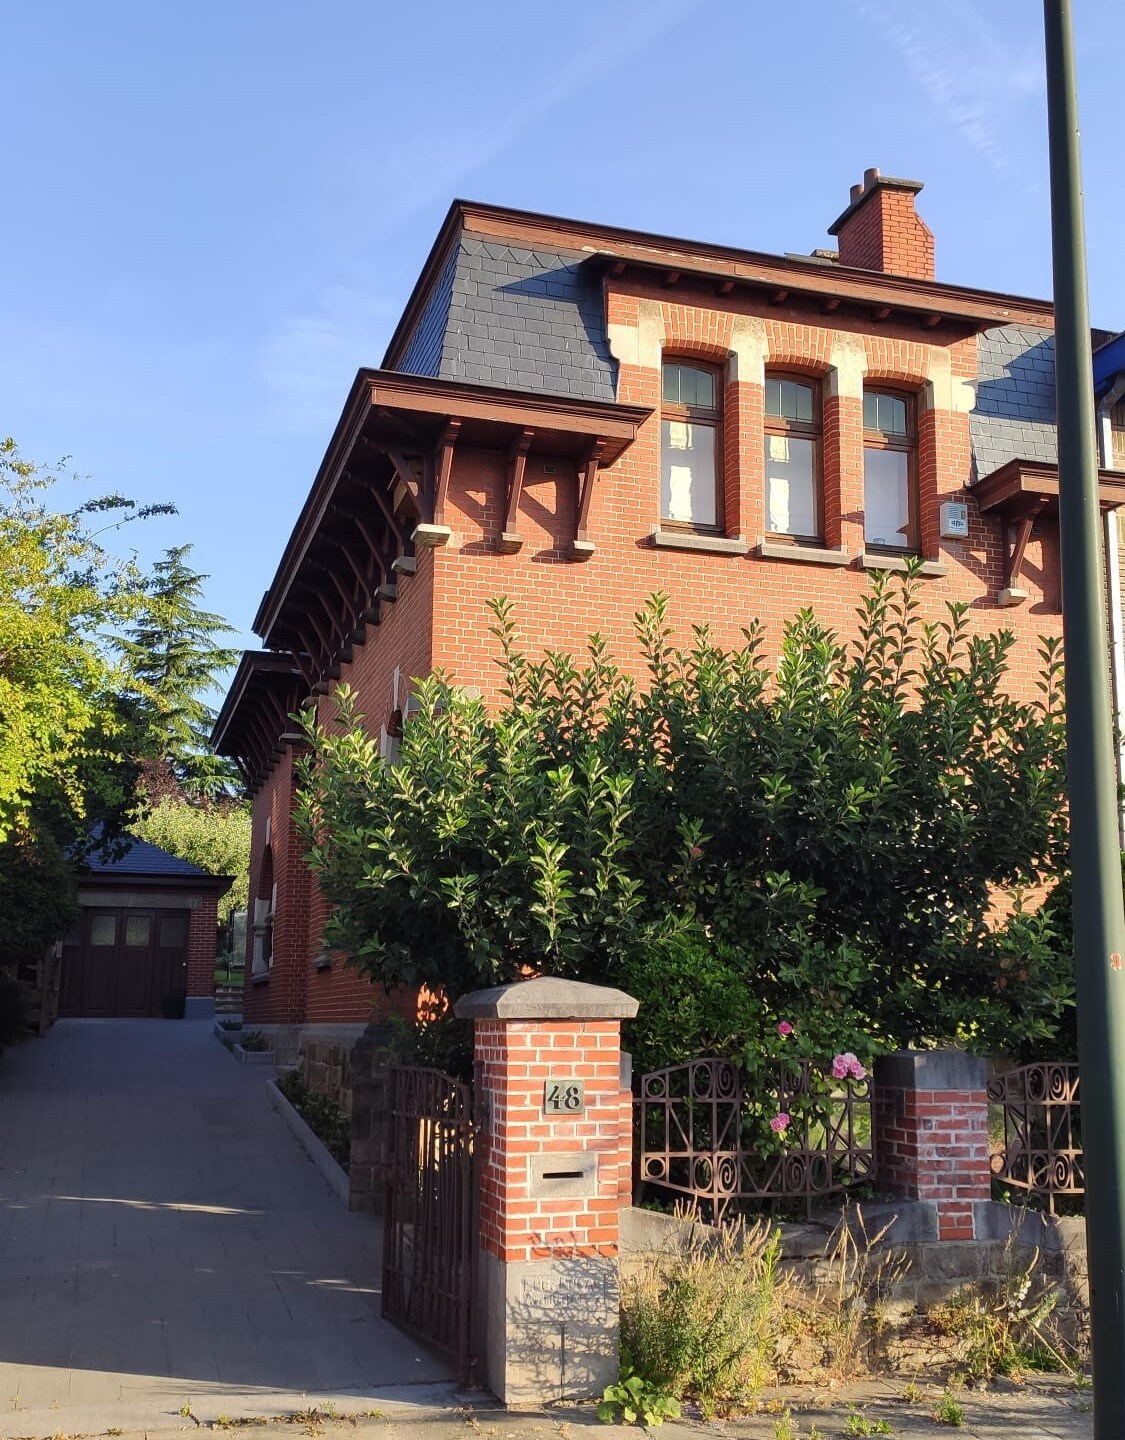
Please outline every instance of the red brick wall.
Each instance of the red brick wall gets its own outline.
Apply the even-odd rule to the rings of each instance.
[[[301,846],[292,819],[296,781],[294,749],[287,747],[254,800],[251,849],[250,892],[243,1016],[245,1025],[300,1023],[304,1018],[308,966],[308,923],[311,877],[301,858]],[[267,980],[255,980],[253,973],[254,897],[269,898],[263,871],[266,846],[267,818],[269,822],[272,876],[277,888],[277,903],[273,933],[273,957]]]
[[[988,1113],[985,1092],[917,1091],[905,1094],[900,1112],[879,1127],[879,1183],[892,1195],[933,1202],[938,1210],[938,1237],[943,1240],[970,1240],[974,1238],[973,1205],[991,1198],[987,1126]]]
[[[246,1024],[351,1023],[392,1014],[415,1015],[417,998],[409,991],[387,998],[334,954],[324,969],[323,926],[330,910],[301,859],[301,843],[290,820],[297,785],[291,748],[279,761],[254,799],[251,868],[251,910],[248,930],[244,1016]],[[341,681],[358,691],[366,721],[374,736],[389,722],[394,705],[394,671],[400,669],[399,703],[404,706],[412,677],[429,673],[433,559],[429,552],[420,553],[416,575],[399,577],[399,600],[383,605],[380,625],[367,627],[365,644],[355,647],[353,660],[342,668]],[[252,973],[253,943],[253,899],[261,890],[267,816],[271,822],[273,874],[278,893],[272,966],[268,980],[255,982]],[[322,699],[319,710],[324,723],[331,723],[332,704]]]
[[[480,1175],[480,1234],[482,1246],[505,1262],[552,1259],[564,1255],[616,1256],[618,1248],[618,1209],[627,1200],[630,1171],[631,1116],[620,1095],[620,1022],[611,1020],[485,1021],[475,1021],[475,1054],[478,1065],[478,1094],[489,1101],[490,1120]],[[596,1194],[554,1199],[532,1198],[528,1162],[532,1155],[580,1152],[594,1152],[599,1156]],[[543,1114],[544,1081],[552,1074],[580,1077],[585,1081],[585,1113],[573,1119]]]
[[[188,941],[186,994],[190,997],[211,997],[214,993],[214,977],[217,934],[217,895],[204,893],[198,897],[198,906],[190,911]]]

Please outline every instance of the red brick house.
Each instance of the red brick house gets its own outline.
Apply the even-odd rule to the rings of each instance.
[[[238,761],[255,801],[245,1022],[287,1043],[354,1036],[368,1019],[376,993],[320,945],[324,911],[300,859],[291,821],[295,739],[286,715],[342,678],[357,690],[371,726],[389,737],[407,703],[412,678],[439,666],[489,696],[497,684],[486,600],[503,592],[514,599],[526,647],[576,649],[597,628],[623,659],[631,654],[631,617],[653,590],[669,590],[677,626],[707,618],[721,641],[735,644],[748,617],[761,616],[773,634],[804,604],[846,634],[871,569],[901,568],[910,553],[923,559],[924,609],[937,618],[950,598],[968,601],[975,626],[1014,630],[1013,683],[1033,685],[1039,635],[1060,633],[1052,316],[1049,303],[936,282],[933,237],[914,209],[920,183],[868,174],[832,227],[839,251],[773,256],[458,201],[453,203],[379,369],[360,371],[254,625],[266,649],[244,657],[214,731],[216,747]],[[1125,501],[1125,475],[1104,471],[1101,494],[1108,514]]]

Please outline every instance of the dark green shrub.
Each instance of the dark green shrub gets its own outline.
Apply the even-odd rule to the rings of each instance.
[[[1054,1045],[1072,1000],[1070,964],[1021,911],[996,933],[996,899],[1029,893],[1057,875],[1065,850],[1060,654],[1055,642],[1043,642],[1040,697],[1023,703],[1007,694],[1010,633],[974,634],[966,607],[952,604],[939,624],[918,617],[917,576],[876,576],[847,646],[805,610],[787,625],[776,663],[766,663],[762,627],[751,626],[741,649],[718,648],[702,625],[684,650],[672,645],[665,597],[656,595],[635,619],[646,684],[639,686],[592,636],[584,664],[554,653],[533,661],[520,651],[508,602],[494,603],[505,700],[492,712],[440,675],[421,682],[395,765],[385,766],[348,689],[338,692],[338,724],[318,725],[310,715],[299,822],[320,889],[333,906],[324,941],[385,986],[424,984],[453,996],[538,971],[625,986],[642,1002],[630,1043],[646,1065],[714,1049],[748,1056],[774,1053],[780,1023],[794,1026],[793,1048],[810,1059],[937,1040],[984,1048]],[[1011,968],[1017,950],[1034,940],[1034,963]]]

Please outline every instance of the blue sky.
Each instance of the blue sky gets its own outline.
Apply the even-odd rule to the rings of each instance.
[[[198,0],[178,8],[140,0],[44,0],[5,7],[5,221],[0,237],[0,432],[14,435],[28,458],[49,462],[67,454],[96,489],[176,502],[181,512],[129,535],[149,560],[170,544],[192,543],[194,567],[209,574],[206,599],[252,644],[249,628],[358,367],[377,364],[450,201],[455,195],[773,252],[816,248],[867,166],[925,181],[918,207],[935,233],[939,279],[1038,297],[1051,293],[1041,8],[1034,0],[814,0],[773,6],[733,0],[570,0],[565,6],[372,0]],[[1119,138],[1125,6],[1112,0],[1077,0],[1092,321],[1106,328],[1125,328],[1125,203]]]

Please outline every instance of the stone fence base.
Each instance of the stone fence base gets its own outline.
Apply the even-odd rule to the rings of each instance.
[[[938,1238],[938,1218],[929,1204],[916,1202],[863,1203],[844,1212],[859,1251],[871,1247],[874,1260],[884,1255],[902,1263],[882,1269],[878,1299],[892,1315],[944,1302],[965,1286],[1003,1282],[1037,1258],[1037,1272],[1059,1288],[1060,1298],[1056,1313],[1064,1328],[1075,1336],[1086,1333],[1090,1298],[1084,1218],[1057,1218],[995,1202],[984,1202],[976,1218],[976,1232],[986,1238],[956,1241]],[[621,1263],[622,1277],[638,1274],[660,1256],[686,1249],[693,1241],[705,1241],[718,1233],[708,1225],[631,1207],[621,1212]],[[810,1291],[833,1284],[839,1274],[832,1258],[838,1246],[841,1213],[828,1211],[807,1224],[780,1224],[782,1269]]]

